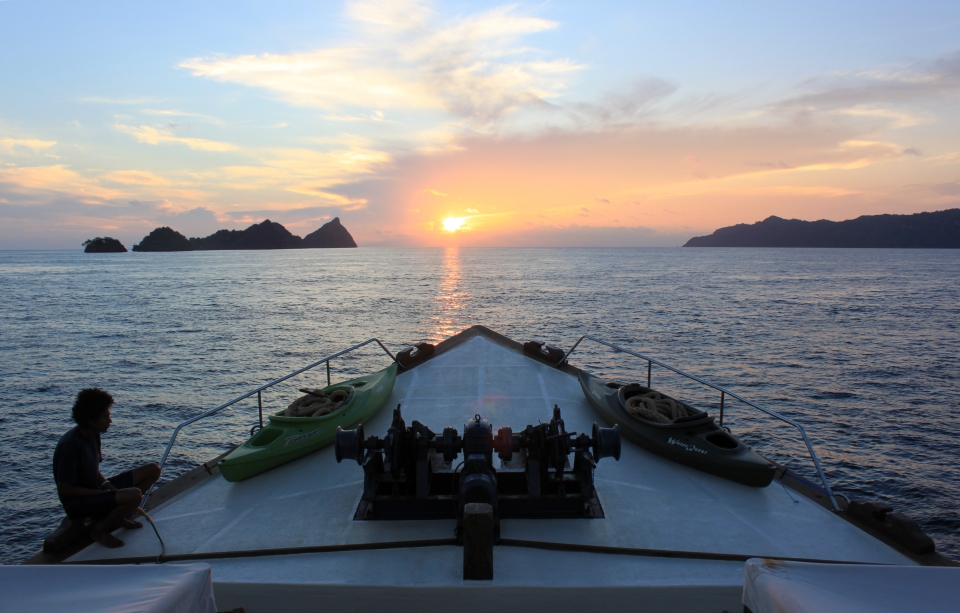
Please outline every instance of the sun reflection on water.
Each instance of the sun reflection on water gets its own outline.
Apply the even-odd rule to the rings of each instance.
[[[458,247],[449,247],[444,250],[443,271],[443,276],[440,281],[439,288],[436,298],[438,309],[434,321],[435,326],[434,338],[441,340],[460,332],[464,326],[461,322],[466,301],[468,296],[462,285],[460,252]]]

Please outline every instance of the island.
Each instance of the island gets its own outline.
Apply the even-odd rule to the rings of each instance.
[[[137,252],[157,252],[188,251],[193,249],[189,240],[182,234],[169,227],[162,227],[154,230],[148,235],[139,244],[132,246],[132,251]]]
[[[87,240],[82,243],[85,253],[123,253],[128,251],[119,240],[111,237],[95,237],[97,238]]]
[[[209,236],[201,238],[188,238],[169,227],[156,228],[138,244],[133,247],[133,251],[140,252],[223,250],[295,249],[308,248],[357,248],[356,242],[337,217],[303,238],[289,232],[282,224],[266,220],[242,230],[220,230]]]
[[[291,233],[282,225],[268,219],[261,223],[252,225],[244,230],[221,230],[205,238],[190,238],[190,244],[193,250],[244,250],[267,249],[294,249],[300,247],[301,238]]]
[[[344,226],[340,222],[339,217],[336,217],[329,222],[323,225],[315,231],[303,238],[300,248],[354,248],[358,247],[353,238]]]
[[[753,224],[742,224],[718,229],[711,235],[691,238],[683,247],[780,247],[803,248],[922,248],[953,249],[960,248],[960,208],[933,212],[927,212],[908,215],[872,215],[839,222],[824,220],[815,221],[789,220],[774,216]]]

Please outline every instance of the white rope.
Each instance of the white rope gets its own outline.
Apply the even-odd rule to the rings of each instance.
[[[291,417],[317,417],[329,414],[340,408],[349,397],[349,393],[344,390],[335,390],[328,395],[318,388],[314,390],[301,390],[307,393],[290,404],[284,412],[284,416]]]
[[[678,419],[689,415],[687,408],[683,405],[670,398],[664,396],[658,392],[650,391],[650,392],[630,397],[626,402],[626,410],[633,415],[662,424],[670,424]]]

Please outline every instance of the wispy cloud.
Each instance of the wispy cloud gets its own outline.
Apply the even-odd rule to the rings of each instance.
[[[160,102],[160,99],[151,97],[139,96],[117,97],[93,96],[80,97],[78,102],[87,103],[119,105],[140,105]]]
[[[636,80],[621,90],[603,93],[596,102],[578,102],[569,104],[564,109],[578,125],[587,127],[636,122],[654,117],[660,109],[660,104],[679,90],[678,85],[658,78],[643,78]]]
[[[380,110],[376,110],[367,115],[363,114],[359,115],[340,115],[332,114],[323,116],[323,119],[328,121],[353,123],[362,122],[382,122],[399,123],[396,121],[387,119],[384,112]]]
[[[915,111],[908,111],[867,104],[858,104],[848,108],[842,108],[836,111],[838,114],[856,117],[875,118],[888,121],[893,128],[904,128],[932,122],[936,119],[931,113],[919,113]]]
[[[119,170],[106,173],[102,178],[107,181],[128,185],[137,185],[157,187],[164,187],[172,185],[172,181],[148,171],[134,170]]]
[[[198,113],[167,109],[142,109],[140,112],[146,115],[170,117],[186,117],[198,119],[202,121],[219,125],[223,125],[223,121],[215,117]]]
[[[325,151],[303,148],[250,149],[245,151],[246,155],[255,159],[256,163],[245,165],[235,165],[188,173],[189,183],[223,190],[260,191],[264,193],[286,192],[310,197],[314,202],[319,201],[322,206],[331,206],[355,208],[364,206],[367,202],[366,198],[343,195],[334,191],[335,186],[359,180],[387,167],[393,160],[389,154],[371,147],[361,139],[348,139]]]
[[[56,141],[47,141],[29,138],[25,139],[18,139],[5,137],[0,139],[0,154],[15,156],[19,155],[30,154],[35,155],[44,150],[52,147],[56,145]]]
[[[92,202],[96,203],[115,198],[120,198],[126,195],[124,191],[102,187],[97,181],[83,176],[65,165],[58,164],[50,166],[17,167],[0,170],[0,184],[5,184],[7,189],[21,194],[56,193],[68,194],[83,202]]]
[[[297,105],[314,106],[330,110],[363,109],[376,112],[388,109],[440,110],[479,129],[520,108],[557,96],[565,87],[564,77],[583,67],[570,59],[549,59],[546,54],[518,43],[523,37],[557,27],[557,22],[522,14],[514,5],[444,21],[428,6],[411,2],[352,2],[346,11],[356,33],[352,41],[311,51],[294,53],[191,58],[179,64],[194,75],[266,89]]]
[[[773,110],[797,113],[830,112],[859,117],[885,120],[896,128],[909,127],[934,120],[931,114],[901,108],[909,104],[957,97],[960,93],[960,51],[932,60],[920,61],[853,72],[836,73],[808,80],[799,89],[801,93],[785,98],[773,106]]]
[[[215,152],[224,152],[238,150],[237,146],[233,144],[198,138],[176,136],[170,129],[156,128],[149,126],[133,126],[122,124],[115,124],[115,129],[132,136],[139,142],[155,145],[164,144],[179,144],[184,145],[192,149]]]

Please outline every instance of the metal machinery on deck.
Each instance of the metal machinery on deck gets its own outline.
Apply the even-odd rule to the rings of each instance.
[[[464,548],[464,579],[492,578],[492,547],[499,539],[500,518],[601,518],[604,513],[594,487],[593,472],[601,458],[620,458],[620,427],[601,428],[594,422],[591,435],[566,431],[559,406],[554,406],[551,421],[529,426],[516,433],[509,427],[501,427],[494,435],[492,425],[478,414],[464,424],[462,437],[455,428],[447,426],[439,436],[417,420],[407,427],[398,404],[385,437],[365,436],[362,426],[354,430],[337,429],[335,448],[336,460],[355,459],[364,469],[363,493],[354,520],[440,519],[457,518],[456,539]],[[479,554],[483,560],[490,560],[475,577],[471,561]],[[486,521],[470,521],[473,514],[490,516]],[[493,452],[502,460],[499,470],[494,467]],[[462,451],[465,459],[454,468],[453,463]],[[572,469],[568,458],[571,453],[575,455]]]

